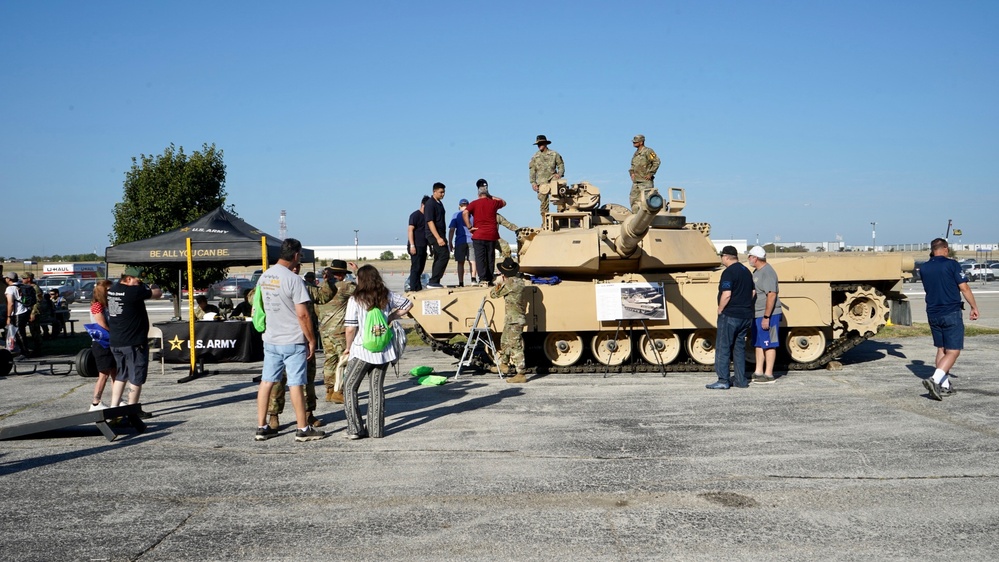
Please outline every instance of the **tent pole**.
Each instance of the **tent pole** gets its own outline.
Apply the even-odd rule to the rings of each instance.
[[[185,383],[195,379],[201,374],[196,368],[196,350],[194,304],[193,269],[192,244],[191,238],[186,238],[187,262],[188,283],[189,297],[188,301],[189,309],[189,338],[190,364],[190,372],[188,376],[178,380],[178,383]]]

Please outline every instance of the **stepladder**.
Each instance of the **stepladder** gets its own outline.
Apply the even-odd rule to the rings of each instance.
[[[488,296],[484,296],[477,311],[476,316],[471,328],[455,373],[455,380],[459,377],[463,368],[470,366],[475,355],[481,343],[484,351],[488,350],[494,360],[498,355],[489,327],[489,322],[485,312],[485,308]],[[502,373],[498,375],[502,378]]]

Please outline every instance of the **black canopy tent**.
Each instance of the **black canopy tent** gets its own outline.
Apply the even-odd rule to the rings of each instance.
[[[262,265],[262,237],[266,237],[268,264],[275,264],[280,254],[281,240],[258,229],[220,207],[179,228],[148,238],[105,248],[105,262],[110,263],[144,265],[151,267],[182,267],[187,261],[186,239],[191,238],[192,258],[194,262],[209,263],[220,267]],[[303,248],[300,261],[307,263],[314,262],[314,251]]]
[[[268,265],[276,263],[280,255],[282,241],[258,229],[219,207],[203,216],[174,230],[142,240],[106,247],[105,262],[110,263],[188,269],[188,278],[191,279],[193,263],[206,263],[222,267],[262,265],[264,261],[264,247]],[[191,375],[177,382],[186,382],[196,377],[195,350],[191,345]],[[309,263],[314,262],[314,251],[303,248],[300,257],[301,262]],[[179,318],[180,306],[180,290],[175,301],[175,313]],[[190,338],[194,339],[195,329],[193,315],[190,319]],[[189,296],[189,308],[193,310],[193,290]],[[187,260],[190,246],[191,261]]]

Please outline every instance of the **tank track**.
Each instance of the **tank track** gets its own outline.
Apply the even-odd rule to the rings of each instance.
[[[665,365],[650,364],[640,360],[634,363],[611,366],[589,360],[569,366],[540,365],[526,368],[530,374],[558,374],[657,373],[686,372],[714,372],[714,365],[703,365],[689,360],[676,362]],[[776,365],[776,369],[799,371],[820,369],[870,337],[855,334],[837,339],[827,346],[825,353],[817,359],[808,363],[785,363]],[[416,321],[415,328],[421,339],[434,351],[439,351],[460,360],[465,344],[454,344],[433,338]],[[477,351],[470,360],[470,366],[487,372],[494,365],[488,356]]]

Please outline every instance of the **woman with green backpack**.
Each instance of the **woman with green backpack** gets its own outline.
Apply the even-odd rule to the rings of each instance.
[[[388,365],[397,359],[395,348],[392,344],[393,332],[391,325],[393,321],[406,315],[413,305],[409,300],[388,290],[376,268],[370,265],[365,265],[356,270],[357,288],[348,301],[345,317],[346,354],[349,358],[344,377],[344,408],[348,426],[347,439],[359,439],[366,436],[381,438],[384,432],[384,379]],[[358,390],[364,375],[369,375],[369,399],[367,411],[367,432],[361,422],[358,400]]]

